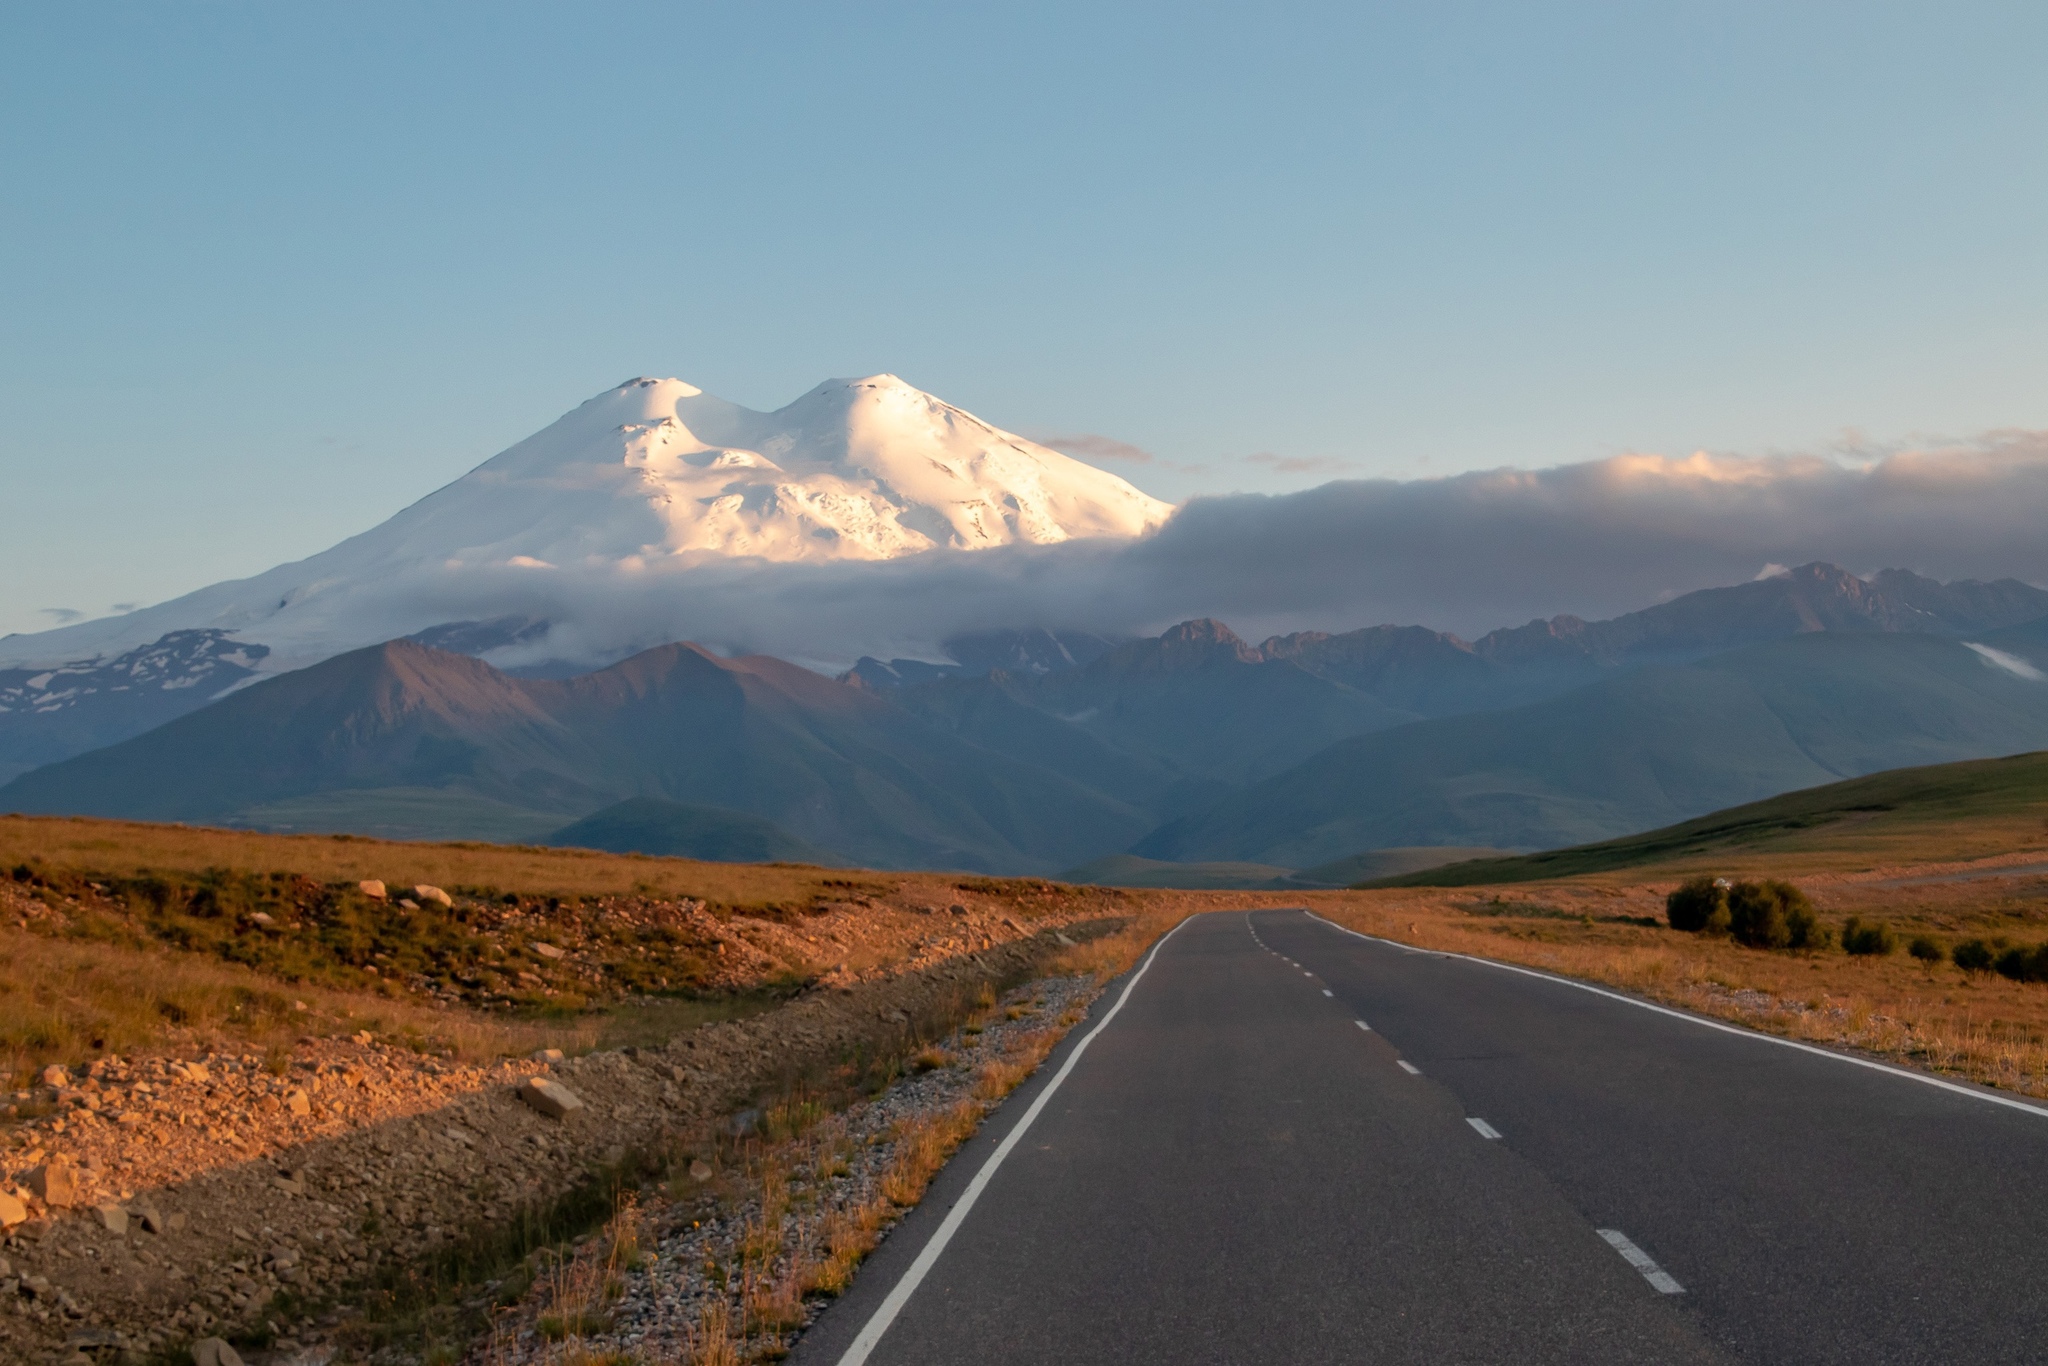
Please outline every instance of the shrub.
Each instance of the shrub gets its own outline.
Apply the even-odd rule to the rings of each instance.
[[[1970,939],[1954,946],[1951,956],[1956,966],[1969,973],[1987,972],[1992,966],[1995,957],[1991,946],[1982,939]]]
[[[1729,922],[1728,889],[1724,881],[1708,876],[1701,876],[1686,881],[1668,895],[1666,905],[1666,918],[1673,929],[1694,933],[1725,933]]]
[[[2015,981],[2030,982],[2048,981],[2048,943],[2031,948],[2019,947],[2008,948],[1997,956],[1994,966],[2000,974]]]
[[[1938,940],[1926,935],[1915,936],[1908,947],[1908,952],[1915,959],[1931,965],[1945,961],[1948,956],[1947,950]]]
[[[1810,949],[1824,947],[1830,940],[1829,932],[1820,925],[1808,897],[1799,889],[1784,881],[1738,882],[1728,890],[1729,929],[1735,940],[1749,947],[1772,949]]]
[[[1841,942],[1846,953],[1859,956],[1882,956],[1891,954],[1896,948],[1896,940],[1889,928],[1882,924],[1865,924],[1852,916],[1843,928]]]

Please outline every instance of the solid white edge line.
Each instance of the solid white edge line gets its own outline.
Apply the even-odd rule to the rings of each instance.
[[[1403,1059],[1397,1059],[1397,1065],[1411,1075],[1421,1075],[1420,1069],[1411,1063]]]
[[[1942,1089],[1959,1095],[2048,1118],[2048,1109],[2006,1096],[1875,1061],[1768,1034],[1656,1004],[1576,980],[1512,964],[1446,951],[1423,949],[1353,930],[1305,909],[1304,913],[1336,930],[1373,943],[1387,945],[1408,952],[1452,958],[1574,988],[1712,1030],[1773,1044]]]
[[[1665,1294],[1684,1294],[1682,1286],[1619,1230],[1602,1228],[1595,1231],[1618,1252],[1655,1288]]]
[[[1483,1119],[1476,1117],[1467,1117],[1467,1122],[1482,1138],[1493,1140],[1501,1139],[1502,1135]]]
[[[1117,1016],[1167,940],[1191,918],[1178,922],[1154,945],[1113,1006],[1068,1055],[1064,1063],[980,1169],[913,1262],[839,1359],[839,1366],[862,1366],[907,1302],[934,1265],[998,1169],[1075,1066],[1090,1044]]]

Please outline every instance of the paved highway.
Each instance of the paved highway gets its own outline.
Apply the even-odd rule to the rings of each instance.
[[[1972,1088],[1937,1085],[1648,1007],[1540,975],[1361,938],[1299,911],[1196,916],[1170,935],[965,1148],[800,1344],[804,1364],[1419,1362],[2037,1362],[2048,1354],[2048,1113]]]

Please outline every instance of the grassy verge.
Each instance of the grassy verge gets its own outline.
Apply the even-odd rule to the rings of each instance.
[[[1342,925],[1409,943],[1541,968],[1790,1038],[1857,1050],[1896,1062],[2034,1096],[2048,1097],[2048,987],[1894,953],[1850,955],[1838,946],[1849,917],[1872,920],[1873,904],[1898,945],[1923,934],[1946,946],[1974,936],[2010,936],[2017,926],[2000,901],[1981,892],[1974,906],[1955,893],[1939,905],[1905,904],[1882,889],[1818,885],[1813,888],[1836,945],[1815,951],[1772,951],[1672,930],[1661,925],[1662,885],[1639,887],[1564,883],[1515,887],[1513,899],[1480,893],[1363,894],[1334,900],[1318,908]],[[2022,925],[2042,913],[2022,909]]]

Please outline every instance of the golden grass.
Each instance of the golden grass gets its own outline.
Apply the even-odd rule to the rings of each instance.
[[[751,907],[802,906],[817,898],[886,894],[906,884],[915,889],[929,886],[931,900],[955,900],[958,875],[873,873],[788,864],[724,864],[672,858],[471,842],[431,843],[381,840],[347,835],[282,835],[192,826],[0,814],[0,868],[40,860],[60,868],[128,875],[142,869],[196,875],[215,867],[292,873],[325,883],[380,879],[395,888],[424,883],[445,887],[496,887],[538,896],[643,895],[653,897],[698,897],[715,906]],[[982,880],[991,891],[1008,886],[1006,880]],[[1021,900],[1015,909],[1030,915],[1032,903]],[[1043,887],[1039,880],[1026,879],[1019,886]]]
[[[1413,944],[1537,967],[1802,1041],[1849,1047],[1893,1061],[2036,1096],[2048,1096],[2048,987],[1919,963],[1905,956],[1849,956],[1837,948],[1814,953],[1769,952],[1653,926],[1623,923],[1618,913],[1647,913],[1661,906],[1662,885],[1629,889],[1584,883],[1520,884],[1499,890],[1527,914],[1495,914],[1485,896],[1493,889],[1354,894],[1319,909],[1353,929]],[[1872,918],[1873,905],[1902,939],[1929,929],[1945,940],[2013,931],[2013,919],[1993,908],[1967,913],[1968,897],[1997,901],[1990,892],[1945,890],[1935,910],[1902,908],[1890,889],[1814,884],[1825,917],[1837,931],[1846,913]]]
[[[605,1024],[602,1018],[556,1022],[532,1022],[312,986],[283,984],[242,966],[168,949],[49,938],[16,928],[0,926],[0,1077],[20,1081],[47,1063],[180,1044],[196,1049],[263,1050],[307,1034],[342,1034],[366,1029],[380,1037],[433,1046],[469,1061],[488,1060],[545,1047],[581,1050],[596,1044]]]

